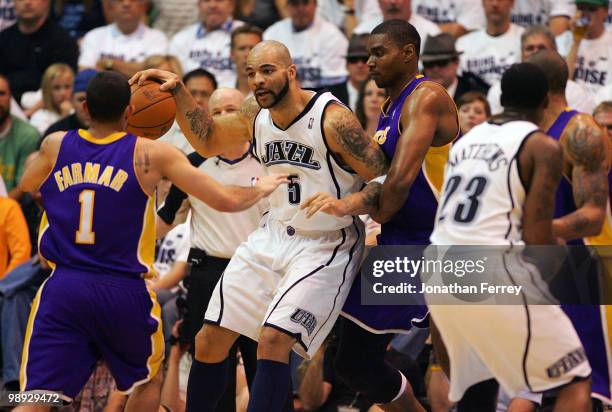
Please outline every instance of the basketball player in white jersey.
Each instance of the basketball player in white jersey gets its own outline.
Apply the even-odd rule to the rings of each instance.
[[[187,411],[213,411],[226,380],[228,350],[241,333],[259,342],[257,371],[250,398],[248,412],[275,412],[281,410],[286,400],[290,378],[288,359],[292,348],[306,358],[315,353],[329,332],[337,317],[361,262],[364,244],[363,228],[358,219],[320,214],[307,220],[305,211],[300,210],[300,203],[317,192],[333,192],[339,198],[359,191],[364,181],[384,174],[388,167],[384,154],[375,142],[366,135],[355,116],[329,93],[318,94],[300,89],[296,81],[296,68],[286,47],[279,42],[266,41],[259,44],[250,52],[247,62],[249,85],[255,96],[243,102],[239,113],[213,118],[197,106],[177,76],[171,73],[153,70],[137,74],[131,82],[141,82],[151,77],[163,80],[162,89],[173,91],[177,104],[177,119],[188,140],[201,155],[207,158],[252,139],[255,153],[268,172],[282,171],[293,176],[287,190],[274,192],[270,199],[271,208],[258,229],[237,250],[216,287],[205,315],[205,325],[196,338],[195,358],[190,374],[187,399]],[[367,192],[356,195],[367,197]]]
[[[474,128],[452,147],[445,173],[445,182],[431,239],[433,245],[550,245],[555,243],[552,228],[555,192],[561,176],[562,154],[559,145],[539,130],[536,124],[541,120],[547,101],[547,79],[540,69],[528,62],[511,66],[501,78],[503,113]],[[525,305],[430,305],[430,311],[447,349],[450,360],[450,401],[459,401],[473,384],[495,378],[512,397],[522,390],[540,392],[560,388],[555,411],[590,411],[590,368],[582,345],[569,319],[557,305]],[[434,297],[428,294],[428,303]],[[521,275],[511,270],[516,277]]]

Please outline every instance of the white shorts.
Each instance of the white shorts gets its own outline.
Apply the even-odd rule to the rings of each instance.
[[[205,315],[205,322],[219,325],[258,341],[262,326],[269,326],[295,337],[297,341],[294,350],[303,357],[310,358],[318,349],[334,325],[355,277],[359,270],[364,250],[364,236],[363,223],[358,219],[344,229],[326,232],[297,232],[292,228],[266,218],[267,222],[251,234],[245,243],[239,246],[214,290]]]
[[[591,370],[582,345],[569,319],[560,307],[552,305],[467,305],[432,305],[429,309],[448,352],[451,370],[449,399],[454,402],[459,401],[470,386],[494,377],[511,398],[522,391],[541,392],[567,384],[578,378],[587,378]]]

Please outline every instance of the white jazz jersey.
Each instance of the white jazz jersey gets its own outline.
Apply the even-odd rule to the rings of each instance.
[[[495,378],[512,398],[523,391],[541,392],[560,387],[578,378],[590,376],[591,370],[579,338],[569,319],[558,305],[517,305],[475,304],[445,305],[433,304],[437,295],[427,293],[426,297],[432,317],[445,343],[450,361],[450,378],[449,399],[455,403],[462,398],[466,390],[476,383]],[[501,245],[524,244],[521,238],[521,218],[526,194],[520,179],[517,160],[521,144],[538,128],[534,123],[523,121],[512,121],[499,126],[486,122],[474,128],[453,145],[445,172],[445,180],[431,240],[433,245]],[[486,264],[491,268],[504,268],[503,273],[512,273],[514,278],[532,280],[533,272],[528,269],[519,254],[509,255],[501,253],[502,263]],[[499,284],[510,284],[509,279]],[[496,276],[488,273],[488,279]]]
[[[315,94],[303,111],[286,130],[281,130],[273,124],[269,111],[263,108],[255,119],[254,148],[267,172],[293,174],[292,183],[280,186],[269,198],[270,212],[264,216],[258,228],[237,248],[212,295],[205,314],[205,322],[212,323],[258,340],[262,327],[272,327],[296,338],[295,351],[305,357],[312,357],[324,341],[338,316],[361,264],[364,248],[363,224],[357,217],[338,218],[319,212],[308,221],[299,209],[299,204],[317,192],[329,192],[341,197],[360,189],[362,182],[358,176],[342,169],[327,148],[321,128],[325,107],[338,101],[329,93]]]
[[[480,244],[493,245],[522,244],[522,209],[526,193],[519,175],[517,158],[519,150],[524,140],[538,128],[535,124],[525,121],[511,121],[500,126],[487,122],[478,125],[452,146],[445,172],[445,178],[436,218],[434,230],[430,238],[433,244],[442,245]]]
[[[331,104],[341,104],[330,92],[320,94],[315,94],[301,114],[284,130],[275,125],[268,109],[262,109],[256,117],[254,124],[254,147],[255,153],[268,173],[283,173],[291,175],[291,184],[281,186],[268,198],[270,203],[270,218],[299,231],[332,231],[347,227],[353,221],[350,216],[339,218],[323,213],[318,213],[306,220],[305,211],[300,211],[300,204],[311,196],[318,192],[328,192],[340,198],[360,190],[364,181],[356,174],[340,166],[327,146],[323,129],[323,114],[326,107]]]

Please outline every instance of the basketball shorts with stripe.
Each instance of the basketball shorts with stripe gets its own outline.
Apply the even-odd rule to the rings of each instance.
[[[215,324],[234,331],[258,341],[262,327],[267,325],[297,338],[294,351],[307,359],[314,355],[329,333],[337,318],[361,264],[364,248],[364,233],[362,221],[355,219],[352,224],[340,230],[320,232],[301,232],[268,218],[265,224],[251,234],[246,242],[239,246],[214,291],[205,315],[205,322]]]

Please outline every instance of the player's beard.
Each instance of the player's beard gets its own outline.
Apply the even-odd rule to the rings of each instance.
[[[262,104],[256,96],[256,99],[261,107],[267,109],[271,108],[278,104],[285,96],[288,92],[289,88],[289,81],[288,76],[289,75],[285,74],[285,82],[283,86],[280,91],[276,93],[273,91],[268,89],[267,91],[273,96],[273,101],[269,105],[265,106]]]

